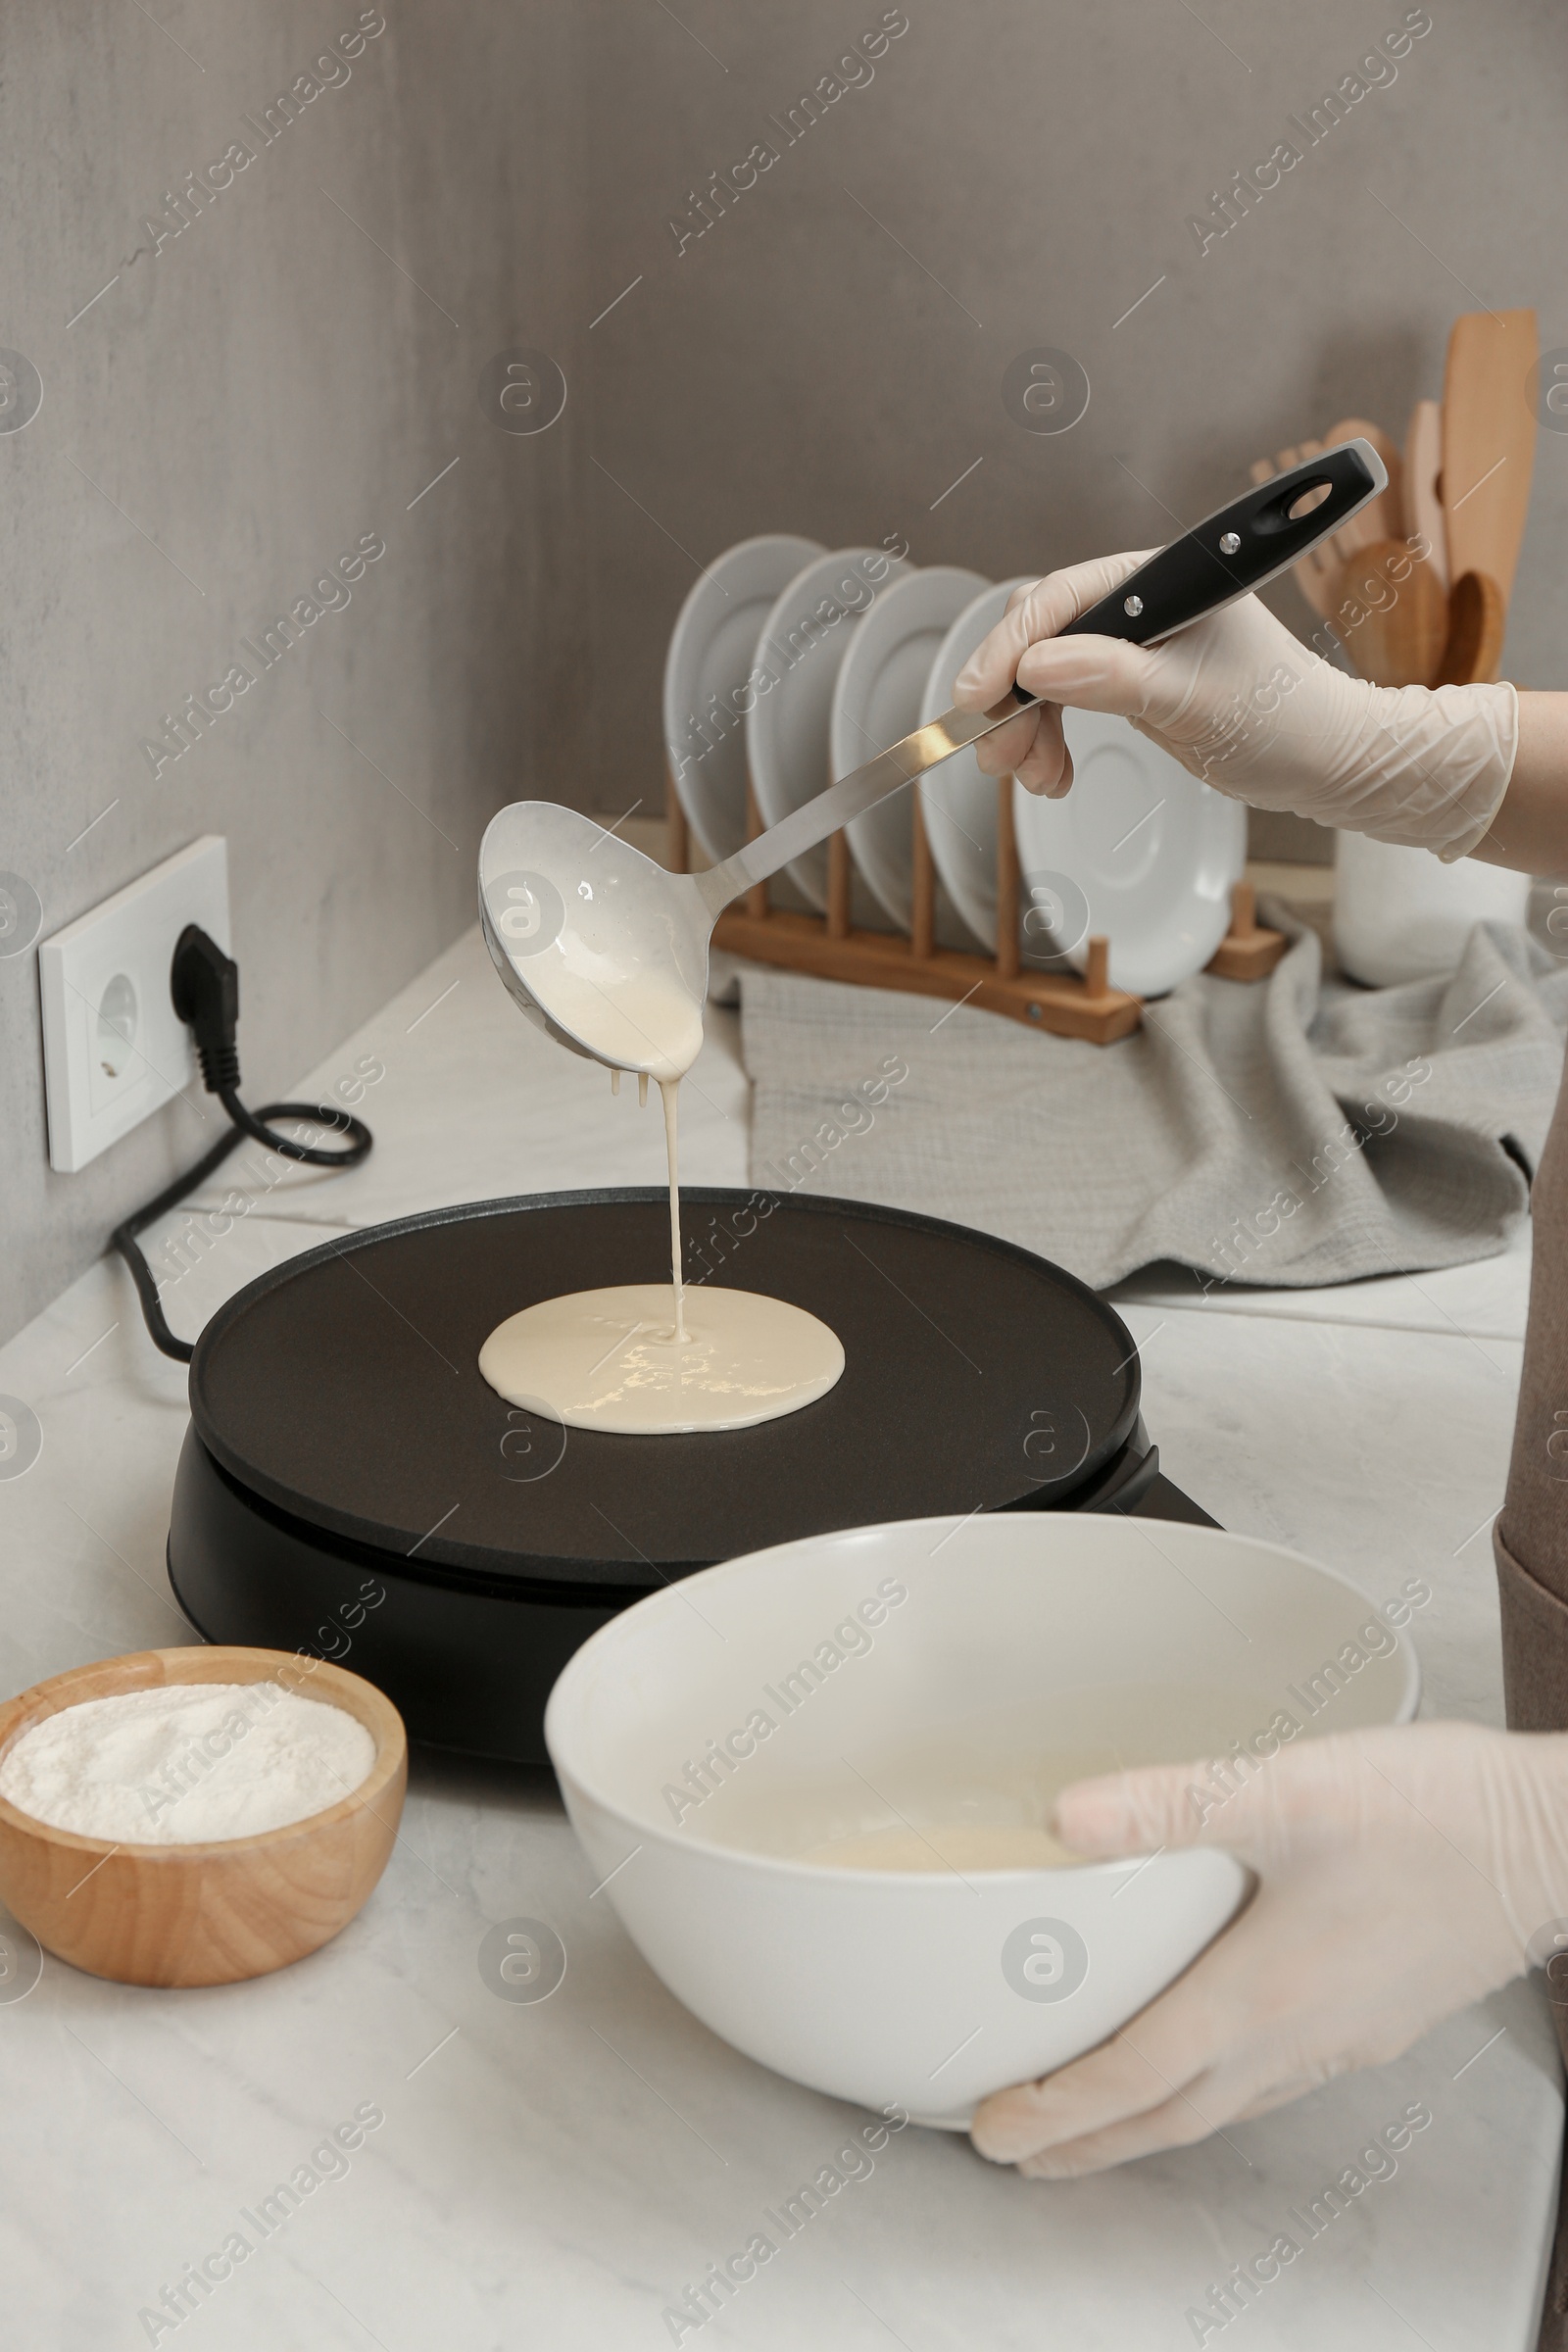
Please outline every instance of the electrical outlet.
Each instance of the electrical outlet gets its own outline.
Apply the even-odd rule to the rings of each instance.
[[[202,837],[54,935],[38,949],[51,1165],[59,1172],[76,1172],[178,1093],[201,1088],[198,1065],[188,1031],[173,1009],[170,982],[174,946],[187,923],[197,924],[229,953],[226,843],[220,836]]]

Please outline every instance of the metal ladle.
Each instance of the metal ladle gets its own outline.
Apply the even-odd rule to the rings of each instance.
[[[560,1044],[608,1065],[668,1078],[688,1066],[700,1041],[712,927],[726,906],[888,796],[1040,701],[1016,686],[985,712],[949,711],[874,757],[714,867],[695,875],[671,874],[588,816],[557,803],[524,800],[499,810],[485,830],[479,854],[479,903],[484,939],[503,981],[521,1009]],[[1330,450],[1242,497],[1156,554],[1060,634],[1110,636],[1149,647],[1206,616],[1285,570],[1387,486],[1386,470],[1368,442],[1355,440]]]

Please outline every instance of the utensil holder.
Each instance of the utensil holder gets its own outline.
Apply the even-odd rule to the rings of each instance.
[[[1082,974],[1024,969],[1018,940],[1019,868],[1013,819],[1011,776],[998,779],[997,951],[993,956],[940,948],[935,941],[936,879],[918,790],[912,795],[912,909],[910,937],[854,928],[851,921],[851,853],[843,831],[829,837],[826,913],[802,914],[770,906],[766,883],[759,884],[717,918],[712,946],[748,959],[842,982],[966,1002],[1045,1031],[1104,1046],[1133,1032],[1142,1022],[1143,999],[1109,985],[1107,939],[1090,936]],[[1288,945],[1283,934],[1256,924],[1253,886],[1242,881],[1233,889],[1231,928],[1206,969],[1223,978],[1256,982],[1273,970]],[[665,800],[671,870],[690,872],[690,827],[670,777]],[[763,830],[753,788],[747,785],[748,840]]]

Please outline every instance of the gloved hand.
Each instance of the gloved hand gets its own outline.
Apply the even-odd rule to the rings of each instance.
[[[1396,2058],[1435,2023],[1545,1959],[1552,1926],[1568,1914],[1568,1735],[1505,1734],[1454,1721],[1310,1740],[1279,1750],[1227,1797],[1204,1765],[1157,1767],[1078,1783],[1059,1796],[1051,1827],[1073,1851],[1099,1859],[1195,1845],[1226,1846],[1259,1877],[1251,1902],[1188,1971],[1107,2042],[1044,2079],[994,2094],[977,2108],[971,2135],[981,2154],[1045,2179],[1089,2173],[1201,2137],[1303,2094],[1339,2073]]]
[[[960,669],[952,694],[959,709],[988,709],[1013,681],[1050,700],[978,742],[975,757],[989,773],[1012,772],[1031,790],[1058,798],[1070,788],[1073,772],[1062,735],[1060,705],[1123,715],[1193,774],[1232,797],[1400,844],[1430,848],[1446,861],[1468,854],[1488,831],[1510,779],[1517,743],[1517,701],[1511,684],[1380,689],[1323,662],[1250,595],[1151,650],[1101,637],[1056,638],[1056,631],[1117,586],[1148,555],[1130,552],[1063,570],[1014,593],[1006,614]]]

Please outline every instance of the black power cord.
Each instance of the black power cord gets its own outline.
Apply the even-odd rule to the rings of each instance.
[[[163,1312],[158,1286],[136,1237],[200,1186],[242,1141],[249,1138],[295,1161],[337,1168],[357,1166],[369,1153],[373,1139],[368,1125],[341,1109],[301,1103],[271,1103],[253,1113],[238,1099],[240,1071],[236,1039],[238,1007],[238,967],[198,925],[187,925],[176,944],[171,969],[171,993],[175,1011],[193,1032],[206,1090],[217,1096],[232,1123],[230,1129],[193,1168],[114,1230],[110,1245],[124,1260],[135,1284],[150,1337],[163,1354],[188,1363],[195,1348],[172,1333]],[[317,1122],[347,1138],[341,1149],[300,1144],[273,1131],[269,1122],[283,1118]]]

